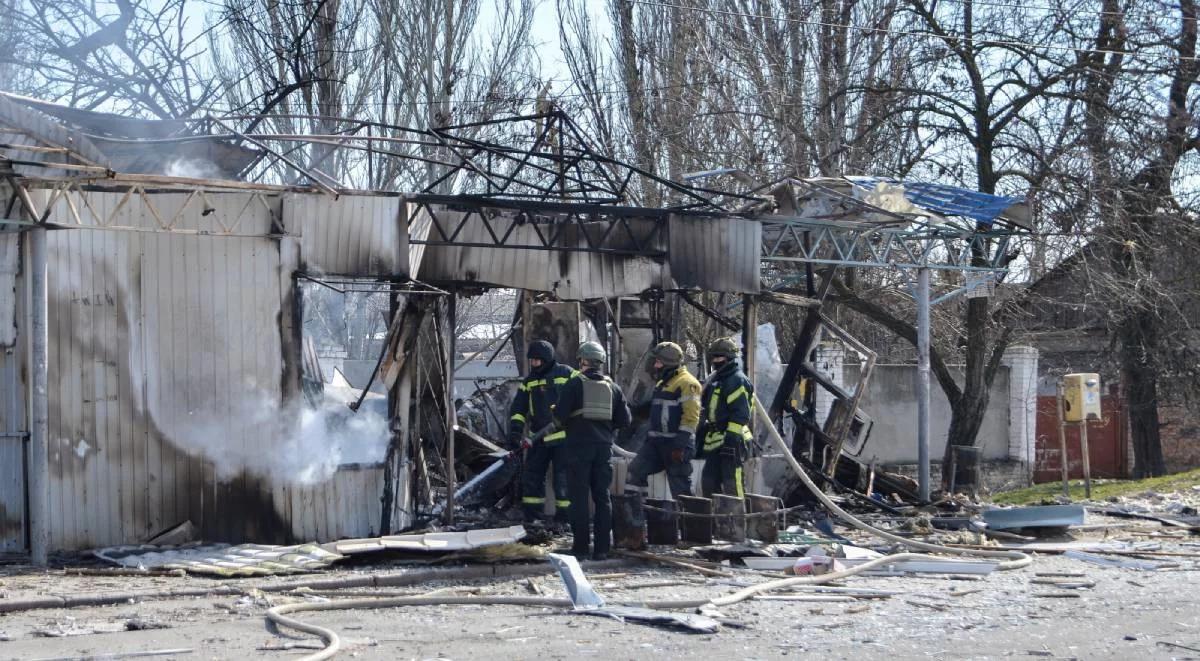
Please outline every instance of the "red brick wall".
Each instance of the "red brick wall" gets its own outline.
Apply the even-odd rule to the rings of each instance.
[[[1165,462],[1168,472],[1174,473],[1200,467],[1200,414],[1186,406],[1160,405],[1160,433]]]

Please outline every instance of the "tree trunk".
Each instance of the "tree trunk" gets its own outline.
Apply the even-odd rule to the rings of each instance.
[[[1119,332],[1121,343],[1121,367],[1134,456],[1133,478],[1137,479],[1162,475],[1166,472],[1160,437],[1160,423],[1158,411],[1157,373],[1146,350],[1155,344],[1158,331],[1158,321],[1151,313],[1143,311],[1131,316],[1122,323]]]
[[[973,447],[982,424],[990,398],[990,388],[966,389],[956,403],[951,406],[951,417],[948,434],[948,438],[943,457],[941,471],[943,488],[948,488],[950,481],[950,471],[952,451],[953,446]],[[961,485],[968,476],[960,470],[955,482]]]

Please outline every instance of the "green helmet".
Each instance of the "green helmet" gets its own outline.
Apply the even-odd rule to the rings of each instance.
[[[670,342],[661,342],[654,347],[651,352],[652,360],[656,359],[662,362],[665,367],[670,368],[675,368],[680,366],[684,359],[684,353],[682,347],[676,343]]]
[[[732,339],[727,337],[723,337],[715,340],[708,346],[707,355],[710,361],[715,357],[724,357],[728,360],[735,360],[739,354],[739,349]]]
[[[587,360],[598,365],[604,363],[607,359],[607,355],[606,351],[599,343],[590,341],[581,345],[577,352],[577,357],[582,360]]]

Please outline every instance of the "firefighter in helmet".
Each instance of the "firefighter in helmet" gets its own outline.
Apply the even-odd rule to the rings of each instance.
[[[650,425],[646,440],[629,466],[625,491],[627,495],[639,494],[645,497],[648,489],[648,476],[665,470],[672,497],[692,494],[692,460],[696,455],[695,435],[700,415],[701,385],[684,364],[684,351],[677,343],[661,342],[652,349],[649,368],[657,380],[650,404]]]
[[[552,411],[561,389],[576,372],[569,366],[556,362],[554,347],[544,339],[531,343],[527,352],[530,367],[528,375],[520,385],[510,408],[508,440],[513,447],[520,445],[526,448],[526,459],[521,481],[522,493],[522,506],[525,522],[532,522],[540,518],[545,506],[545,479],[547,470],[553,466],[552,484],[555,497],[555,522],[562,524],[568,523],[570,502],[568,495],[565,455],[561,452],[566,434],[560,430],[548,434],[533,444],[527,439],[553,422]]]
[[[701,451],[705,462],[701,480],[704,497],[710,497],[715,493],[740,497],[744,496],[743,464],[748,456],[752,435],[749,426],[753,411],[754,386],[742,371],[738,362],[739,348],[730,338],[720,338],[708,345],[707,356],[712,373],[707,380],[701,399],[703,417]]]
[[[573,540],[572,554],[580,558],[588,556],[590,550],[592,559],[605,559],[611,547],[612,511],[609,494],[612,478],[612,448],[617,430],[630,425],[631,415],[621,388],[601,371],[607,357],[604,347],[595,342],[587,342],[580,347],[577,354],[581,372],[575,374],[561,391],[554,415],[557,424],[566,432],[565,451],[567,459]],[[594,528],[588,504],[589,497],[595,509]]]

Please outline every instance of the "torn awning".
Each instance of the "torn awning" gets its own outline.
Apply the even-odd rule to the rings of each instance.
[[[915,205],[940,215],[969,218],[986,225],[991,225],[998,220],[1006,221],[1026,229],[1032,229],[1032,220],[1026,200],[1018,197],[993,195],[945,184],[894,179],[885,177],[847,176],[846,180],[865,190],[874,190],[879,183],[903,186],[905,197]]]

